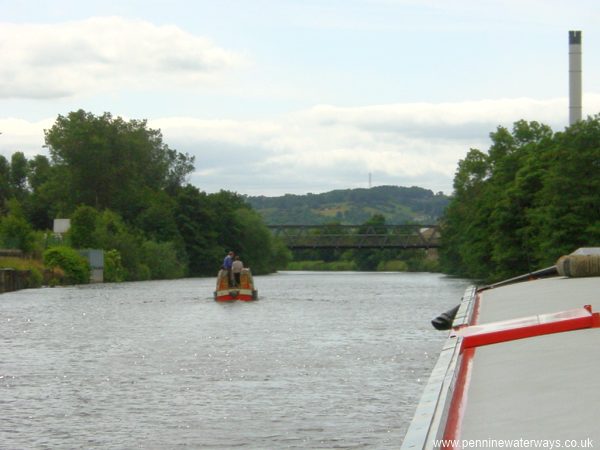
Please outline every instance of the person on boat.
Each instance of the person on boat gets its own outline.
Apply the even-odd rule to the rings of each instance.
[[[234,257],[234,252],[230,251],[226,256],[224,259],[223,264],[223,270],[224,268],[227,272],[227,276],[228,282],[231,286],[233,280],[232,273],[232,268]]]
[[[234,282],[235,286],[239,287],[241,283],[241,272],[244,266],[243,267],[243,263],[240,259],[239,256],[235,256],[234,260],[232,264],[232,270],[234,278]]]

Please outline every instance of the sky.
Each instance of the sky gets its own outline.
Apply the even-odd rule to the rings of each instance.
[[[50,128],[58,116],[80,109],[99,115],[105,112],[128,119],[147,119],[149,128],[160,129],[168,147],[195,156],[195,170],[188,181],[207,193],[227,190],[250,196],[316,193],[381,185],[418,186],[450,195],[457,164],[471,148],[489,149],[489,134],[499,126],[511,128],[515,120],[536,120],[560,131],[568,125],[568,30],[582,30],[584,116],[600,113],[600,3],[596,0],[194,0],[17,0],[0,2],[0,154],[7,157],[20,150],[28,157],[49,152],[44,145],[44,130]]]

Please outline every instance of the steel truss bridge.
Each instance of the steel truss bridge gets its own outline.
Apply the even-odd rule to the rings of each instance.
[[[355,249],[359,248],[372,249],[383,249],[387,248],[404,249],[425,249],[438,248],[440,244],[439,226],[435,225],[376,225],[372,226],[358,225],[269,225],[268,227],[274,235],[280,238],[289,249]]]

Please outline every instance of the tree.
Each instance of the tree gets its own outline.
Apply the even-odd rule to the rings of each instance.
[[[60,115],[53,126],[45,132],[45,138],[53,164],[57,167],[56,174],[62,181],[59,195],[68,199],[70,205],[85,204],[100,210],[108,208],[118,212],[127,220],[133,220],[148,203],[148,198],[158,191],[176,189],[193,169],[194,158],[171,149],[163,142],[160,130],[148,129],[146,121],[131,120],[127,122],[120,117],[114,118],[109,112],[97,117],[80,109],[65,116]]]
[[[47,181],[50,177],[51,173],[51,169],[50,162],[46,156],[42,155],[36,155],[33,159],[28,161],[27,174],[27,180],[32,190],[35,191]]]
[[[179,232],[184,242],[185,248],[189,261],[189,274],[193,276],[216,274],[222,262],[225,252],[225,248],[219,244],[219,232],[227,233],[227,230],[218,230],[217,216],[220,212],[213,208],[207,194],[190,185],[179,190],[176,198],[175,217]]]
[[[520,121],[515,123],[511,132],[501,127],[491,134],[492,144],[487,154],[473,149],[460,164],[454,181],[454,196],[443,218],[441,260],[442,269],[449,273],[492,281],[503,279],[554,264],[557,258],[582,246],[598,246],[600,240],[600,115],[574,124],[561,133],[553,133],[549,127],[535,122]]]
[[[145,233],[145,236],[158,242],[173,241],[181,241],[181,239],[175,218],[175,214],[176,202],[175,198],[163,191],[159,191],[149,198],[147,205],[134,220],[134,225]]]
[[[252,268],[253,272],[257,274],[264,273],[268,273],[276,269],[273,263],[273,258],[274,250],[272,234],[266,226],[258,213],[246,207],[235,211],[234,216],[235,220],[239,225],[240,232],[238,237],[239,241],[235,249],[236,254],[240,255],[245,265]]]
[[[96,230],[98,225],[99,213],[96,209],[86,205],[80,205],[74,212],[71,217],[71,225],[68,233],[73,247],[82,249],[85,248],[98,248],[98,240],[96,234]]]
[[[25,156],[22,152],[16,152],[12,154],[10,169],[10,184],[13,195],[20,200],[23,199],[27,191],[28,162]]]
[[[15,198],[8,202],[9,213],[0,219],[0,245],[5,248],[15,249],[19,249],[26,253],[33,250],[35,239],[34,230],[25,218],[20,204]]]
[[[353,258],[359,270],[366,271],[371,271],[376,270],[377,267],[382,260],[390,259],[389,251],[385,250],[371,249],[359,249],[353,251]],[[358,231],[359,234],[386,234],[385,221],[385,217],[380,214],[375,214],[360,227]]]
[[[52,220],[57,217],[55,210],[57,200],[50,192],[48,183],[51,178],[53,169],[47,157],[42,155],[36,155],[34,158],[28,161],[27,174],[27,181],[32,193],[27,196],[23,203],[25,214],[30,223],[37,229],[52,229]]]
[[[9,199],[11,195],[10,182],[10,165],[7,160],[4,156],[0,155],[0,210],[4,210],[5,202]]]
[[[544,156],[547,167],[543,175],[543,185],[536,197],[536,209],[529,214],[532,225],[537,229],[536,240],[536,258],[546,265],[553,264],[560,255],[570,253],[579,247],[600,245],[600,114],[586,120],[577,122],[561,133],[557,133],[554,147]]]
[[[177,250],[172,242],[165,242],[145,241],[142,245],[143,258],[144,262],[148,267],[150,271],[150,277],[153,279],[173,279],[183,277],[186,273],[185,265],[178,258]]]
[[[150,272],[148,267],[144,265],[142,250],[143,239],[137,230],[128,227],[119,214],[109,210],[104,210],[98,216],[96,223],[96,229],[93,237],[99,248],[106,250],[117,250],[120,256],[125,280],[143,280],[150,278]]]

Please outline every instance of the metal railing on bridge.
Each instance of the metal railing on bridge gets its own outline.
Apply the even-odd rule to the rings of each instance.
[[[342,249],[359,248],[388,248],[405,249],[418,248],[427,249],[440,247],[439,227],[435,225],[376,225],[372,226],[360,225],[268,225],[275,236],[280,237],[289,249],[313,249],[336,248]]]

